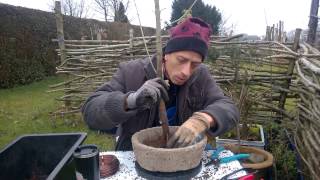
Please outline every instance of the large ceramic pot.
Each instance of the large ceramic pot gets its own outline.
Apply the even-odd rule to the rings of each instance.
[[[142,130],[136,133],[132,137],[132,142],[134,154],[137,161],[140,166],[145,169],[150,171],[159,172],[173,172],[189,170],[198,166],[201,160],[202,156],[207,140],[206,136],[201,140],[193,145],[181,148],[160,148],[162,133],[162,127],[155,127]],[[177,130],[178,126],[172,126],[168,128],[171,135]]]

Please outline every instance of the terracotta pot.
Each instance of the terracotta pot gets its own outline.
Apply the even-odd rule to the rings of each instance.
[[[147,170],[157,172],[173,172],[189,170],[198,166],[201,160],[202,156],[207,140],[206,136],[200,141],[193,145],[182,148],[171,148],[173,149],[165,148],[160,148],[160,140],[162,136],[162,127],[155,127],[142,130],[136,133],[132,137],[132,142],[134,154],[137,161],[141,167]],[[178,126],[169,127],[170,134],[173,134],[177,130]]]
[[[266,151],[259,148],[246,146],[239,146],[232,144],[227,144],[223,146],[227,149],[228,149],[234,153],[247,153],[251,155],[252,156],[248,159],[252,159],[254,156],[258,156],[262,157],[262,160],[260,162],[250,163],[242,163],[242,165],[244,168],[259,169],[265,169],[273,165],[273,159],[274,159],[272,154]]]

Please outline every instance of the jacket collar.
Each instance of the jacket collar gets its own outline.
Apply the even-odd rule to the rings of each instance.
[[[155,70],[157,69],[157,60],[155,55],[151,57],[151,60],[152,64],[150,63],[149,58],[150,57],[145,58],[146,62],[146,64],[144,66],[144,71],[145,69],[147,79],[152,79],[156,77],[157,75]],[[152,66],[153,63],[153,68]]]

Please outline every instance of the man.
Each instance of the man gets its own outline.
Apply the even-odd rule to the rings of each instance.
[[[169,138],[168,147],[182,147],[187,146],[193,143],[206,132],[212,136],[217,136],[234,127],[239,118],[239,113],[233,102],[227,97],[223,93],[217,85],[206,67],[202,63],[206,56],[208,51],[211,30],[209,25],[197,18],[189,18],[170,29],[170,38],[164,48],[163,67],[163,71],[165,79],[169,80],[169,85],[164,81],[156,77],[156,58],[152,57],[152,64],[148,59],[141,59],[119,64],[118,70],[110,81],[105,84],[87,99],[82,109],[84,119],[91,128],[96,129],[107,130],[118,126],[117,134],[119,135],[116,146],[116,150],[132,150],[131,138],[134,133],[140,130],[160,125],[159,120],[159,101],[162,97],[166,102],[167,113],[170,125],[180,125],[179,129]]]

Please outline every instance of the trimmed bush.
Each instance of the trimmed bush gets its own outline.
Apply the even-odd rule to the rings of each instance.
[[[52,42],[52,39],[56,39],[57,35],[56,30],[56,23],[54,13],[8,5],[0,3],[0,84],[0,88],[9,88],[16,85],[27,84],[42,79],[46,76],[51,76],[55,74],[55,68],[59,62],[59,58],[54,50],[58,48],[57,42]],[[124,23],[101,22],[96,20],[75,18],[75,17],[64,16],[64,29],[65,39],[81,39],[81,37],[85,36],[89,39],[95,39],[97,31],[104,30],[108,33],[107,39],[117,39],[121,40],[128,39],[129,28],[133,28],[135,36],[140,36],[140,32],[139,27]],[[153,28],[144,28],[145,35],[153,35],[155,31]]]

